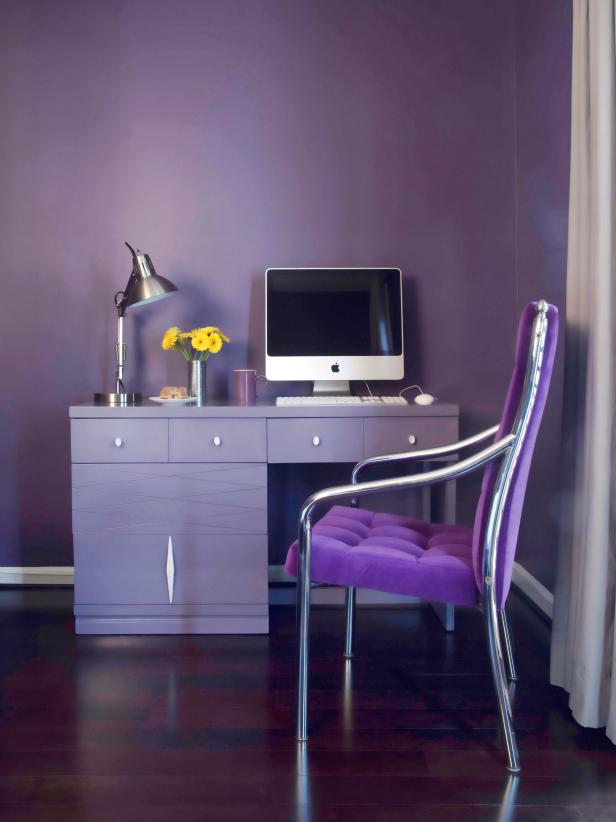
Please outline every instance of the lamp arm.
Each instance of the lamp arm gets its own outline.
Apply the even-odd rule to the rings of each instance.
[[[119,317],[124,316],[125,312],[125,301],[126,291],[118,291],[114,296],[114,303]]]
[[[114,300],[118,314],[118,318],[124,317],[126,312],[128,299],[134,282],[136,278],[134,265],[126,286],[124,290],[116,292],[114,296]]]
[[[134,264],[125,289],[117,292],[114,296],[114,300],[117,312],[117,330],[116,353],[116,394],[122,394],[126,393],[124,382],[124,374],[126,362],[126,346],[124,340],[124,319],[126,312],[129,294],[136,278],[135,266]]]
[[[126,346],[124,340],[124,313],[118,306],[117,332],[116,351],[116,394],[125,393],[124,378],[124,372],[126,361]]]
[[[129,243],[125,241],[125,244],[130,251],[133,259],[133,266],[126,286],[123,291],[118,291],[114,296],[114,300],[118,314],[118,318],[121,318],[125,316],[127,305],[127,300],[136,277],[136,263],[137,255],[133,247]]]

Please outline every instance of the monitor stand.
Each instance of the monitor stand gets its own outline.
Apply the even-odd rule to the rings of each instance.
[[[313,396],[350,396],[350,382],[347,380],[315,380],[313,387]]]

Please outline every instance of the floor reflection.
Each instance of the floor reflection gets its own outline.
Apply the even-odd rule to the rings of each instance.
[[[296,754],[296,788],[295,811],[294,819],[298,822],[312,822],[317,819],[314,814],[313,803],[311,792],[311,786],[308,751],[308,742],[298,742]]]
[[[309,742],[297,743],[296,758],[296,783],[295,812],[292,818],[298,822],[318,822],[318,809],[315,809],[315,787],[310,765]],[[515,818],[515,806],[519,785],[520,775],[507,773],[503,784],[501,802],[495,809],[494,819],[498,822],[513,822]],[[353,659],[345,659],[342,680],[342,734],[346,736],[353,733]],[[512,704],[515,696],[515,683],[511,682],[509,693]],[[339,756],[344,759],[345,751],[340,749]],[[412,805],[412,797],[408,798]]]
[[[496,817],[497,822],[513,822],[514,818],[515,802],[518,790],[520,776],[516,774],[509,774],[506,780],[501,803],[498,814]]]
[[[319,816],[318,810],[315,806],[315,800],[314,795],[315,787],[311,772],[309,746],[309,742],[298,742],[296,752],[296,778],[295,805],[293,814],[291,818],[296,822],[318,822]],[[503,785],[501,802],[495,809],[494,822],[515,822],[515,806],[519,785],[520,776],[516,774],[507,774]],[[345,755],[345,751],[340,751],[339,756],[343,759]],[[409,806],[412,806],[412,796],[409,796]],[[446,804],[446,796],[442,799]]]
[[[177,727],[178,690],[178,682],[177,673],[175,665],[169,665],[167,672],[167,696],[165,704],[165,708],[167,723],[167,727],[169,731],[175,731]]]
[[[353,675],[352,659],[345,659],[344,662],[342,707],[343,713],[343,724],[345,733],[349,733],[352,729],[353,705],[353,692],[352,688],[353,680]]]

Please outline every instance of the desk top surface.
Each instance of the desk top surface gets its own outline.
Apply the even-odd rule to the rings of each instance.
[[[124,407],[112,407],[87,404],[70,406],[69,412],[70,418],[242,418],[266,418],[383,417],[459,417],[459,406],[455,404],[435,403],[430,406],[421,406],[411,403],[404,405],[373,404],[367,403],[359,405],[315,405],[277,406],[272,402],[265,402],[250,406],[237,406],[229,402],[215,401],[204,406],[189,405],[177,406],[164,405],[145,400],[140,405]]]

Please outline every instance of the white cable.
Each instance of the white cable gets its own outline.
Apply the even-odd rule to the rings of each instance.
[[[363,381],[367,389],[369,394],[372,399],[374,398],[374,396],[372,392],[368,383],[369,382]]]
[[[269,382],[268,381],[265,375],[257,374],[255,378],[255,396],[259,396],[259,382],[257,382],[261,379],[265,380],[265,383]]]
[[[413,384],[408,386],[404,388],[399,392],[399,396],[402,397],[405,392],[410,390],[413,389],[418,389],[420,394],[424,393],[422,387],[416,384]]]

